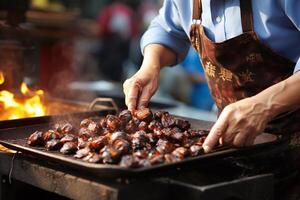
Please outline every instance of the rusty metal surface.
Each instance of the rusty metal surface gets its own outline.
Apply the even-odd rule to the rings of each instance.
[[[12,181],[17,180],[28,184],[47,191],[52,192],[71,199],[80,200],[125,200],[129,199],[134,200],[139,200],[166,199],[167,193],[167,186],[163,183],[158,182],[153,179],[154,177],[148,179],[144,178],[141,180],[117,179],[101,179],[101,178],[88,175],[83,175],[72,171],[66,172],[46,163],[42,163],[36,160],[25,158],[20,153],[15,158],[13,162],[13,168],[11,176]],[[14,154],[2,153],[0,151],[0,175],[4,175],[8,176],[11,169],[12,158]]]
[[[72,199],[84,200],[87,199],[91,200],[102,199],[117,199],[117,190],[113,187],[109,187],[106,182],[105,184],[98,182],[83,178],[47,167],[26,160],[20,157],[20,158],[16,157],[14,161],[14,166],[12,172],[12,178],[48,191],[53,192]],[[0,153],[0,173],[4,175],[8,175],[10,171],[13,154]]]

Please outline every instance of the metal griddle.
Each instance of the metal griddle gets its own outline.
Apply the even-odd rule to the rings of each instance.
[[[10,149],[22,152],[22,155],[37,158],[46,163],[51,162],[67,170],[75,170],[84,173],[92,174],[97,176],[113,178],[114,177],[137,177],[139,176],[159,174],[165,172],[175,171],[179,169],[190,168],[210,162],[212,160],[237,155],[245,155],[248,153],[262,152],[265,148],[270,148],[284,141],[281,137],[265,133],[259,136],[253,146],[239,149],[226,147],[217,148],[212,152],[207,154],[203,154],[196,157],[187,158],[181,161],[175,163],[154,165],[155,166],[132,169],[130,168],[124,168],[117,165],[99,164],[88,163],[79,159],[76,159],[72,156],[64,155],[56,151],[47,151],[42,148],[30,147],[25,143],[30,134],[37,130],[45,131],[49,129],[51,125],[56,119],[54,116],[52,119],[43,119],[48,122],[40,123],[37,120],[35,125],[24,125],[19,121],[17,126],[10,128],[0,129],[0,144]],[[112,112],[110,111],[100,111],[98,112],[93,112],[89,113],[89,116],[85,112],[84,116],[73,115],[69,115],[69,117],[77,118],[78,120],[84,117],[102,117]],[[200,121],[196,120],[189,120],[192,124],[192,128],[199,128]]]

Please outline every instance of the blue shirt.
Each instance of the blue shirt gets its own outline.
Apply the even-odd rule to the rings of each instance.
[[[252,5],[254,25],[254,29],[261,41],[265,43],[280,55],[289,59],[296,63],[295,72],[300,70],[300,0],[252,0]],[[190,45],[189,36],[190,28],[192,21],[192,16],[193,0],[165,0],[163,6],[160,10],[159,14],[152,22],[149,28],[143,36],[141,42],[142,51],[146,45],[153,43],[162,44],[170,48],[177,53],[178,61],[182,60],[188,52]],[[222,42],[242,34],[239,0],[202,0],[202,23],[209,38],[216,42]]]

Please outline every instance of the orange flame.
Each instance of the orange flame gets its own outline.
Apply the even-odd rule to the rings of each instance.
[[[6,90],[4,90],[0,91],[0,120],[12,119],[16,119],[29,117],[33,117],[42,116],[46,114],[46,109],[42,101],[42,97],[44,93],[44,91],[43,90],[39,90],[35,91],[29,89],[27,85],[24,83],[22,83],[20,89],[20,90],[22,94],[22,98],[16,98],[14,94]],[[0,84],[2,79],[3,80],[2,85],[5,81],[3,73],[0,70]]]
[[[25,94],[29,92],[29,90],[26,84],[24,82],[21,84],[21,88],[20,89],[22,94]]]
[[[5,81],[4,75],[3,72],[0,71],[0,85],[2,85]]]

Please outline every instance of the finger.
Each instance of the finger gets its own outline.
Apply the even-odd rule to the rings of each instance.
[[[125,102],[128,108],[128,110],[133,111],[135,108],[136,110],[137,100],[138,100],[139,88],[137,85],[133,85],[133,87],[129,88],[128,91],[127,95],[125,95]]]
[[[219,141],[220,144],[223,145],[230,144],[228,145],[232,144],[234,138],[237,133],[236,134],[236,130],[235,132],[230,129],[232,125],[231,125],[229,126],[228,126],[226,130],[220,138]]]
[[[129,84],[129,80],[127,79],[123,84],[123,92],[125,96],[125,103],[127,107],[127,100],[128,92]]]
[[[219,143],[222,145],[226,144],[225,143],[223,137],[220,137],[219,139]]]
[[[227,116],[228,118],[227,113],[221,113],[220,117],[219,118],[212,128],[209,134],[205,140],[203,144],[203,148],[206,153],[210,152],[215,145],[216,145],[223,134],[226,130],[228,125]]]
[[[138,108],[140,108],[147,107],[149,102],[152,95],[150,91],[148,91],[150,90],[145,88],[142,92],[139,98],[138,104]]]
[[[141,96],[140,96],[138,104],[138,108],[140,108],[147,107],[150,99],[151,97],[150,93],[147,91],[143,91],[145,92],[142,92]]]
[[[239,132],[235,137],[233,143],[233,145],[237,147],[241,147],[245,146],[248,136],[245,132]]]
[[[256,135],[249,135],[245,143],[245,146],[249,146],[253,145],[256,137]]]
[[[236,133],[237,135],[236,131],[234,132],[233,130],[229,130],[229,127],[224,134],[223,132],[223,134],[221,138],[222,144],[232,144],[234,140]]]
[[[125,87],[125,83],[123,87],[123,92],[125,96],[126,97],[128,94],[128,89],[127,84]],[[125,100],[126,100],[127,99],[125,99]]]

